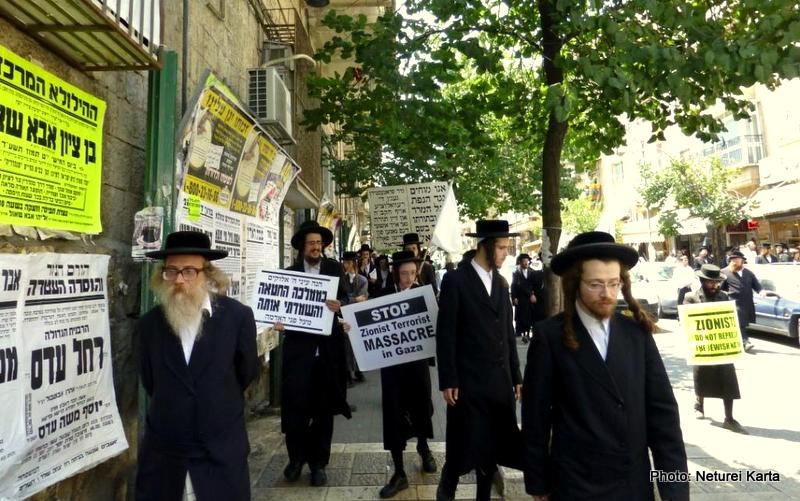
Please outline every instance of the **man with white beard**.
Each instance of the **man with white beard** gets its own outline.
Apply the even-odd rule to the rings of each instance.
[[[244,421],[244,391],[258,373],[255,318],[250,308],[224,295],[229,279],[210,262],[226,257],[228,252],[211,249],[209,237],[201,232],[181,231],[168,235],[164,250],[147,253],[148,257],[165,260],[154,274],[151,283],[160,303],[141,318],[137,326],[141,383],[150,399],[143,439],[139,447],[136,500],[250,500],[250,488],[248,462],[249,444]]]

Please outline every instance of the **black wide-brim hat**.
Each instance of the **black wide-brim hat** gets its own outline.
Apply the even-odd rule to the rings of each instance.
[[[728,257],[729,260],[735,258],[741,258],[746,264],[747,260],[746,257],[741,251],[737,250],[733,250]]]
[[[465,235],[469,237],[486,238],[500,238],[518,236],[520,233],[513,233],[509,232],[509,225],[507,220],[480,220],[476,222],[476,231],[473,233],[468,233]]]
[[[419,238],[419,237],[418,233],[408,233],[403,235],[403,239],[402,246],[414,244],[421,245],[422,243]]]
[[[372,252],[372,251],[371,247],[367,244],[362,244],[358,252],[363,252],[365,251]]]
[[[555,274],[560,276],[570,268],[576,261],[591,259],[616,259],[624,266],[629,269],[636,265],[638,261],[638,253],[630,247],[616,243],[613,236],[605,232],[592,231],[579,234],[570,241],[566,249],[554,256],[551,262],[551,269]]]
[[[711,264],[703,264],[700,269],[695,272],[696,276],[702,279],[720,282],[724,282],[726,278],[721,272],[719,267],[715,265]]]
[[[310,233],[315,233],[320,234],[323,241],[323,249],[333,242],[333,235],[330,230],[322,226],[315,220],[310,220],[302,223],[297,231],[291,238],[291,244],[294,249],[301,250],[305,241],[305,236]]]
[[[156,259],[164,259],[168,256],[173,255],[199,255],[209,260],[217,260],[227,257],[228,252],[224,250],[212,249],[210,239],[205,233],[194,231],[180,231],[169,234],[166,239],[165,246],[162,250],[146,252],[145,256]]]
[[[342,261],[356,261],[359,259],[358,254],[357,252],[351,251],[345,251],[342,256]]]
[[[392,265],[399,265],[408,262],[412,262],[419,263],[422,261],[415,256],[413,252],[409,251],[400,251],[392,254]]]

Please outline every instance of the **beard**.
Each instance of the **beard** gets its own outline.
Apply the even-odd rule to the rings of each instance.
[[[198,334],[200,333],[204,317],[202,307],[208,297],[208,290],[204,287],[190,289],[181,284],[174,283],[170,284],[165,283],[156,291],[167,322],[176,336],[180,337],[181,329],[188,327],[198,326]]]
[[[617,303],[616,297],[612,297],[600,298],[588,300],[582,297],[581,296],[580,302],[592,316],[599,320],[604,320],[612,317],[616,309]]]

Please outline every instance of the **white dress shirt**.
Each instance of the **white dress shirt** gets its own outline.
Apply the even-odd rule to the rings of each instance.
[[[488,294],[491,298],[492,291],[492,274],[491,270],[487,271],[478,264],[474,258],[471,262],[473,267],[476,271]]]
[[[188,366],[191,356],[193,346],[202,324],[202,315],[195,323],[182,327],[179,334],[185,358],[186,363]],[[201,309],[201,314],[203,310],[208,311],[208,316],[211,317],[212,313],[212,308],[209,294],[207,295],[204,303]]]
[[[522,269],[521,270],[523,276],[526,280],[528,277],[528,269],[526,268]]]
[[[588,312],[580,300],[576,300],[576,310],[581,321],[587,330],[599,353],[604,361],[606,360],[610,331],[610,319],[599,320]]]

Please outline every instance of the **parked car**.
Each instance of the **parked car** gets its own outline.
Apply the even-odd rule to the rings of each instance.
[[[630,270],[631,284],[631,291],[633,296],[644,310],[648,312],[653,319],[658,319],[661,315],[661,306],[659,296],[656,287],[652,286],[642,271],[648,263],[640,263]],[[620,289],[618,294],[617,307],[617,311],[624,313],[629,309]]]
[[[639,263],[631,270],[632,286],[634,290],[647,288],[649,296],[655,295],[656,307],[654,315],[658,318],[677,315],[677,303],[678,287],[674,280],[674,273],[677,265],[661,262],[650,262],[646,263]]]
[[[749,325],[751,329],[783,335],[798,339],[798,323],[800,319],[800,266],[792,263],[782,263],[778,264],[748,264],[747,266],[756,276],[767,294],[766,298],[754,293],[754,300],[756,311],[756,322]]]

